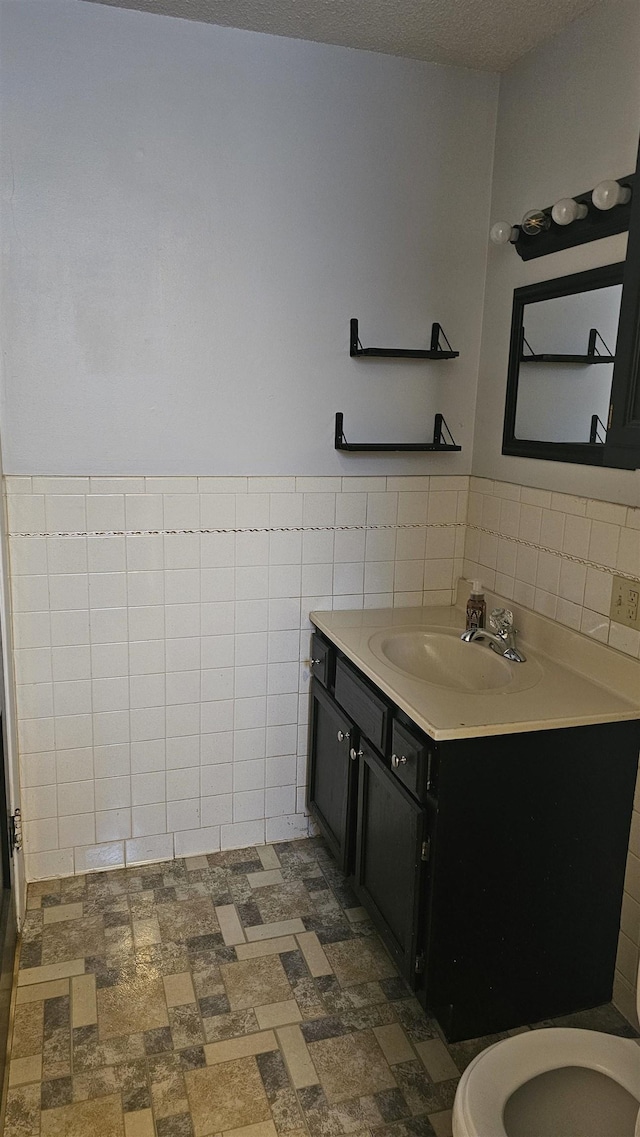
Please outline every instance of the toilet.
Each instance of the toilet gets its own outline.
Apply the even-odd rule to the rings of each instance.
[[[495,1043],[473,1059],[461,1077],[454,1101],[452,1125],[453,1137],[640,1137],[640,1041],[582,1029],[560,1028],[543,1028],[525,1032]],[[637,1004],[640,1016],[640,977],[639,973]]]

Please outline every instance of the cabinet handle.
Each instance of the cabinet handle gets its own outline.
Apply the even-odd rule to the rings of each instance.
[[[356,751],[355,748],[350,748],[350,759],[355,762],[359,758],[363,757],[363,751],[361,750]]]
[[[310,660],[310,666],[312,667],[320,664],[321,660],[318,658],[314,658]]]
[[[338,730],[337,735],[337,740],[341,743],[346,740],[350,738],[350,732],[343,732],[342,730]]]
[[[401,765],[407,764],[407,758],[405,755],[399,756],[393,753],[391,760],[391,764],[393,769],[397,769]]]

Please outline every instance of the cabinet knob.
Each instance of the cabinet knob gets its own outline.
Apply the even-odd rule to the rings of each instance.
[[[343,732],[342,730],[338,730],[337,734],[337,738],[338,742],[342,743],[346,739],[347,741],[350,737],[349,731]]]
[[[312,667],[320,664],[321,660],[318,658],[313,658],[311,659],[310,660],[310,666]]]
[[[356,748],[350,748],[350,760],[354,761],[363,756],[363,751],[361,750],[356,751]]]
[[[391,760],[391,764],[393,769],[397,769],[401,765],[407,764],[407,758],[405,755],[399,756],[393,753]]]

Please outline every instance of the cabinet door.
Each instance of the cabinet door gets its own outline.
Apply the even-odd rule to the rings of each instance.
[[[423,808],[411,797],[370,746],[362,740],[360,753],[355,882],[356,890],[406,978],[414,984],[416,971],[415,957],[425,864],[422,858],[428,854],[425,839],[425,814]]]
[[[357,778],[357,763],[355,759],[358,741],[356,729],[352,722],[318,682],[312,680],[310,698],[309,761],[307,803],[340,867],[347,873],[352,870],[353,824],[352,817],[355,811],[355,785]]]

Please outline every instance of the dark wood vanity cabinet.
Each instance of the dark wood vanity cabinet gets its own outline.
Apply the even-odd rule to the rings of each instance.
[[[434,742],[326,640],[334,661],[320,665],[328,684],[312,679],[307,805],[406,980],[451,1041],[502,1031],[605,1003],[611,998],[626,858],[640,743],[640,722],[626,722]]]
[[[441,742],[437,818],[433,841],[434,868],[427,947],[425,1002],[451,1040],[502,1031],[606,1003],[611,999],[629,834],[640,744],[640,728],[636,721]]]

